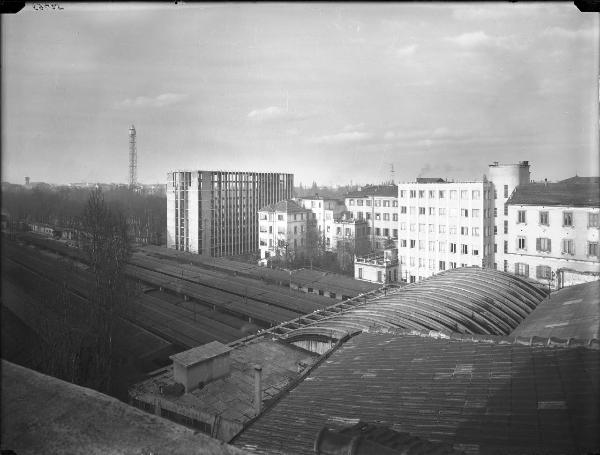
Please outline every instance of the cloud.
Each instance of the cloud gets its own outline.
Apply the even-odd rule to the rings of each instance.
[[[313,138],[308,141],[314,144],[329,145],[340,145],[358,143],[366,141],[372,138],[374,136],[370,133],[359,131],[344,131],[339,133],[329,135],[325,135]]]
[[[159,108],[176,104],[182,101],[188,97],[188,94],[166,93],[154,97],[140,96],[133,98],[128,98],[117,103],[116,108],[142,107],[152,107]]]
[[[483,48],[497,47],[498,48],[515,50],[516,49],[522,49],[526,47],[526,43],[523,41],[519,41],[516,36],[511,35],[503,36],[491,36],[481,30],[474,32],[468,32],[457,36],[444,38],[444,40],[455,44],[462,48],[471,50]]]
[[[248,118],[258,123],[279,121],[300,120],[309,117],[309,115],[292,111],[275,106],[270,106],[265,108],[252,110],[252,111],[248,113]]]
[[[413,55],[418,47],[418,45],[414,44],[410,44],[412,45],[405,46],[400,48],[395,51],[396,56],[401,57],[407,57]]]
[[[597,37],[597,30],[594,28],[585,28],[574,30],[564,28],[560,27],[550,27],[545,29],[542,33],[543,36],[550,37],[557,37],[563,39],[573,40],[582,39],[586,39],[588,40]]]
[[[455,37],[450,37],[444,38],[447,40],[455,43],[462,47],[473,47],[489,43],[491,39],[485,32],[481,31],[465,33]]]

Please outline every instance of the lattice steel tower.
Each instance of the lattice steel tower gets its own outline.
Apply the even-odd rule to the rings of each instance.
[[[129,129],[129,187],[135,187],[137,183],[137,160],[136,137],[136,130],[133,124]]]

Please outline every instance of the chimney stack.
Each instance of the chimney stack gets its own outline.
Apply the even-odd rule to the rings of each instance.
[[[256,364],[254,367],[255,374],[254,375],[255,379],[254,384],[255,385],[254,392],[254,404],[256,415],[260,413],[262,405],[262,369],[261,365]]]

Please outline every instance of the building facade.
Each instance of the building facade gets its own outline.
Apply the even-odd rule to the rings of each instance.
[[[416,282],[441,271],[451,268],[475,266],[492,268],[494,263],[494,251],[493,184],[487,181],[465,182],[448,182],[441,179],[420,179],[415,182],[402,183],[398,184],[398,205],[399,256],[402,273],[401,281]]]
[[[366,255],[355,257],[354,268],[355,273],[354,278],[358,280],[388,284],[398,282],[400,275],[399,270],[398,251],[394,247],[393,249],[387,249],[382,252],[377,252]]]
[[[568,183],[564,181],[555,183],[535,183],[519,186],[507,201],[508,215],[508,229],[502,244],[503,253],[502,266],[504,270],[537,280],[554,289],[573,284],[565,276],[584,275],[591,280],[600,278],[599,243],[600,221],[600,188],[597,183]],[[579,281],[587,281],[581,277]]]
[[[338,263],[343,270],[352,270],[355,255],[363,255],[370,251],[370,243],[368,233],[368,223],[364,220],[359,220],[351,218],[344,214],[341,218],[336,219],[330,224],[326,224],[326,228],[325,239],[327,248],[336,252]]]
[[[293,174],[275,173],[210,171],[174,171],[167,174],[167,247],[213,257],[240,255],[257,252],[259,239],[258,212],[260,208],[292,197],[293,187]]]
[[[271,259],[278,258],[287,262],[304,258],[306,254],[307,230],[310,211],[300,207],[294,200],[285,200],[265,207],[259,210],[258,214],[259,222],[259,245],[261,261],[266,262]]]
[[[502,164],[495,162],[489,165],[489,179],[493,185],[494,204],[493,211],[494,217],[495,247],[495,260],[496,268],[501,269],[506,259],[504,251],[504,244],[507,239],[508,226],[509,222],[507,201],[518,186],[530,183],[530,167],[528,161],[521,161],[516,164]]]
[[[398,234],[398,190],[396,185],[381,185],[377,186],[367,186],[358,191],[347,194],[345,198],[345,204],[347,209],[351,214],[352,218],[359,220],[365,220],[368,224],[368,235],[372,250],[380,250],[392,246],[397,246]]]

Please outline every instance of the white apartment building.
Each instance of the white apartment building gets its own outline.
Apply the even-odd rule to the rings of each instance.
[[[336,199],[319,197],[317,193],[315,196],[294,198],[298,205],[311,211],[311,217],[312,223],[317,230],[320,236],[323,236],[326,230],[325,226],[332,223],[334,219],[339,218],[346,209],[343,203]]]
[[[268,260],[274,258],[278,258],[285,261],[292,261],[296,259],[302,259],[306,254],[307,229],[310,212],[300,206],[294,200],[285,200],[262,208],[258,211],[259,229],[259,247],[261,260]]]
[[[591,183],[584,178],[574,178],[555,183],[533,183],[519,186],[507,201],[508,213],[507,234],[502,246],[503,254],[502,266],[504,270],[535,279],[555,289],[585,281],[598,279],[600,275],[599,246],[600,218],[600,188],[597,181]]]
[[[439,179],[416,179],[418,181],[398,184],[398,236],[400,265],[402,272],[402,281],[415,282],[449,268],[475,266],[492,268],[494,264],[494,223],[493,212],[494,204],[492,183],[488,181],[450,182]]]
[[[494,201],[494,218],[495,222],[494,226],[495,238],[495,258],[496,268],[503,269],[503,264],[506,259],[503,246],[507,237],[509,219],[508,218],[508,207],[506,203],[513,192],[518,186],[530,183],[530,167],[528,161],[521,161],[516,164],[502,164],[495,162],[489,165],[489,180],[493,183]]]
[[[345,196],[345,204],[352,217],[359,220],[365,219],[368,224],[368,234],[371,245],[371,249],[380,251],[389,246],[392,240],[397,247],[398,233],[398,187],[395,185],[381,185],[377,186],[367,186],[358,191],[350,193]]]
[[[354,264],[354,278],[359,280],[385,284],[394,283],[399,281],[399,270],[398,251],[394,247],[393,249],[387,249],[382,252],[376,252],[361,256],[356,256]]]

